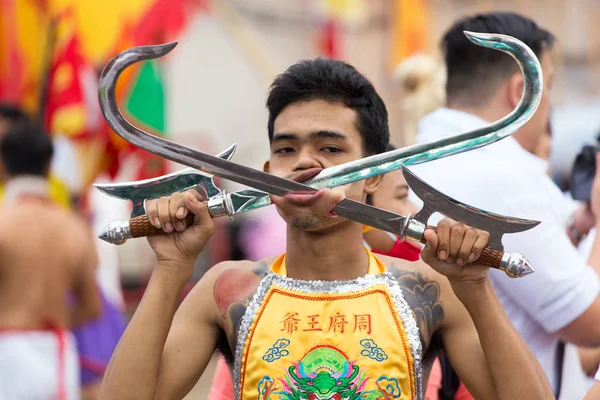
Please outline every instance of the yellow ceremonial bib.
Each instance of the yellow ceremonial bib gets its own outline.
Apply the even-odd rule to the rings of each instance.
[[[242,321],[236,353],[235,376],[237,399],[292,400],[400,399],[404,400],[421,398],[420,365],[421,350],[417,326],[395,279],[385,271],[385,267],[373,254],[366,250],[370,256],[369,275],[352,281],[303,281],[287,278],[284,255],[274,262],[269,273],[263,280]]]

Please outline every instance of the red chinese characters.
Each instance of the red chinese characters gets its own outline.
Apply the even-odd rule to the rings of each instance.
[[[291,311],[286,313],[280,321],[281,327],[281,331],[291,335],[295,332],[301,331],[304,332],[332,332],[336,334],[359,333],[363,333],[370,335],[372,331],[372,316],[369,314],[352,314],[351,316],[338,312],[333,315],[323,315],[319,314],[301,315],[297,312]]]

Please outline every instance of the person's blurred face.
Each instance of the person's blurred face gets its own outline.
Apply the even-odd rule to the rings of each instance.
[[[410,214],[414,215],[418,211],[415,204],[410,201],[408,197],[409,187],[403,175],[401,170],[397,170],[384,175],[377,191],[371,196],[373,205],[375,207],[394,212],[406,216]]]
[[[542,136],[546,134],[551,106],[550,94],[555,74],[551,51],[544,51],[539,59],[543,75],[543,90],[539,106],[532,118],[520,129],[513,135],[517,139],[523,148],[531,152],[534,152],[539,143]],[[519,99],[522,92],[522,83],[521,86],[521,92],[514,96]]]
[[[299,181],[307,180],[323,169],[362,158],[364,150],[362,137],[356,126],[357,112],[339,103],[330,103],[323,100],[312,100],[292,104],[285,107],[275,120],[270,159],[264,168],[270,173]],[[279,213],[288,224],[297,229],[307,231],[319,231],[347,220],[340,218],[332,218],[327,221],[312,214],[309,206],[296,203],[286,214],[278,208]],[[369,179],[338,187],[332,190],[344,192],[346,198],[364,202],[366,195],[374,191],[379,181],[378,177]]]
[[[544,160],[548,161],[550,157],[551,147],[551,137],[549,132],[545,131],[544,135],[541,135],[538,141],[538,144],[535,149],[534,154],[538,157]]]

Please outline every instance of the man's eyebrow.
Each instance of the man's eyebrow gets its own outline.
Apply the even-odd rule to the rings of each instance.
[[[347,140],[348,138],[347,136],[342,133],[337,131],[327,130],[320,130],[318,131],[312,132],[309,136],[309,138],[313,140],[316,139],[330,139]]]
[[[289,133],[278,133],[274,135],[272,139],[272,142],[283,140],[298,140],[298,139],[297,135]]]
[[[308,140],[327,139],[348,140],[347,136],[340,132],[331,130],[320,130],[309,133]],[[298,135],[291,133],[277,133],[272,137],[272,142],[284,140],[299,140]]]
[[[401,184],[397,185],[396,189],[409,190],[409,186],[406,184]]]

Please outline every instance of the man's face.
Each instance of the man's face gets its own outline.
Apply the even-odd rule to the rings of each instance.
[[[543,78],[543,91],[540,103],[538,109],[532,117],[515,135],[523,147],[530,152],[534,152],[537,147],[539,142],[547,132],[547,127],[550,116],[551,105],[550,94],[555,74],[551,51],[544,51],[539,59],[542,68]]]
[[[363,143],[361,135],[356,126],[357,115],[355,111],[339,103],[330,103],[323,100],[314,100],[287,105],[274,121],[274,129],[269,162],[265,167],[267,171],[275,175],[299,181],[307,180],[323,169],[358,159],[363,158]],[[311,213],[309,206],[300,204],[295,204],[285,212],[278,208],[278,212],[287,223],[297,229],[308,231],[319,231],[342,222],[341,218],[334,218],[327,220],[319,218]],[[365,200],[365,181],[359,181],[354,183],[333,189],[344,193],[346,198],[361,201]]]
[[[401,170],[397,170],[386,174],[382,177],[380,186],[372,196],[372,202],[373,206],[379,208],[391,211],[403,215],[415,214],[419,211],[416,206],[408,197],[409,187]]]

